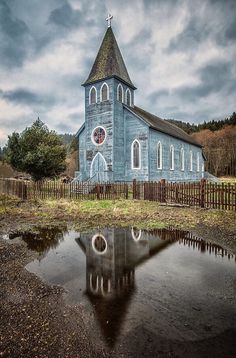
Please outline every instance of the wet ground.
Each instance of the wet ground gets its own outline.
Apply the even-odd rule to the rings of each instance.
[[[84,325],[84,329],[93,348],[90,354],[119,356],[192,357],[232,357],[236,355],[236,346],[235,342],[236,330],[236,269],[235,256],[229,253],[221,247],[207,242],[186,231],[169,229],[139,230],[132,228],[111,228],[81,232],[69,231],[65,227],[58,229],[39,229],[32,233],[18,232],[4,237],[6,241],[12,243],[23,240],[26,244],[29,252],[34,252],[34,259],[25,266],[28,271],[34,273],[47,284],[60,285],[65,289],[64,298],[66,306],[78,309]],[[77,356],[84,356],[79,352]]]

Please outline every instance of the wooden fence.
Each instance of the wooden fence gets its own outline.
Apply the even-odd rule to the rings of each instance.
[[[127,200],[129,187],[127,183],[91,183],[85,182],[69,184],[63,183],[56,181],[46,181],[37,183],[30,181],[24,181],[9,179],[0,179],[0,194],[3,194],[16,196],[23,200],[34,199],[69,199],[74,200],[97,199],[97,200],[123,198]]]
[[[166,203],[173,203],[194,206],[205,208],[210,208],[228,210],[236,210],[236,184],[214,183],[210,183],[203,179],[199,182],[189,183],[172,183],[166,182],[164,179],[158,182],[141,182],[133,181],[133,199],[155,201]]]
[[[207,208],[221,209],[226,210],[236,210],[236,184],[225,184],[209,183],[204,180],[193,183],[168,183],[164,179],[159,182],[139,182],[135,180],[131,183],[124,182],[120,183],[99,183],[85,182],[68,184],[57,181],[47,181],[36,183],[29,181],[25,181],[9,179],[0,179],[0,194],[4,194],[16,196],[23,200],[32,199],[69,199],[88,200],[95,199],[99,200],[110,199],[116,199],[121,198],[126,199],[131,198],[141,200],[157,201],[163,203],[172,203]]]

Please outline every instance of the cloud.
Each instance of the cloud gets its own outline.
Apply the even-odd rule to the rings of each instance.
[[[47,96],[40,95],[26,89],[22,88],[17,88],[17,89],[9,91],[0,91],[0,96],[7,101],[19,104],[29,105],[29,106],[37,104],[48,104],[48,103],[52,104],[54,103],[54,99],[50,98]]]
[[[174,94],[186,99],[194,101],[197,101],[199,98],[204,97],[216,92],[224,92],[224,94],[231,94],[227,93],[233,89],[228,86],[233,84],[231,83],[236,83],[232,77],[231,68],[231,64],[227,62],[220,62],[218,63],[212,63],[208,64],[202,68],[197,71],[200,77],[200,84],[193,86],[187,86],[181,87],[176,90]]]
[[[1,64],[7,67],[16,66],[20,66],[27,55],[27,45],[31,40],[28,28],[24,21],[20,20],[12,14],[11,10],[7,4],[4,0],[0,1],[0,52]]]
[[[59,26],[68,27],[68,28],[77,26],[82,22],[83,16],[80,10],[73,10],[69,3],[65,3],[65,4],[58,8],[54,9],[51,13],[49,17],[49,22],[53,23]]]
[[[193,0],[123,0],[119,1],[115,0],[56,0],[44,1],[12,0],[0,0],[0,124],[1,140],[13,131],[21,131],[39,116],[50,128],[59,131],[76,132],[84,120],[84,89],[80,84],[87,78],[106,30],[106,14],[110,11],[114,17],[112,26],[130,76],[137,89],[135,93],[135,104],[163,118],[174,118],[197,122],[201,120],[223,117],[235,111],[236,85],[236,33],[235,20],[236,0],[208,0],[200,2]]]

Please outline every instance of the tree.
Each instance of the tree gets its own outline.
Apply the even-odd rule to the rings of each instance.
[[[66,155],[66,147],[64,146],[62,141],[54,131],[50,131],[44,123],[38,118],[32,125],[31,127],[27,127],[21,134],[15,132],[10,136],[8,138],[7,151],[7,155],[6,155],[8,163],[12,165],[16,170],[25,172],[31,175],[35,181],[41,180],[44,178],[54,177],[64,171],[66,167],[65,161]]]

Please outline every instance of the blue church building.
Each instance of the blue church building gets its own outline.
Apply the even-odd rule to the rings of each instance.
[[[176,126],[137,106],[135,102],[135,87],[130,78],[112,29],[109,24],[96,58],[87,80],[83,84],[85,91],[85,121],[76,134],[79,144],[79,170],[76,175],[78,181],[89,181],[100,182],[109,181],[113,182],[138,180],[145,181],[156,181],[163,179],[170,181],[198,181],[204,176],[204,159],[202,148],[192,137]]]

